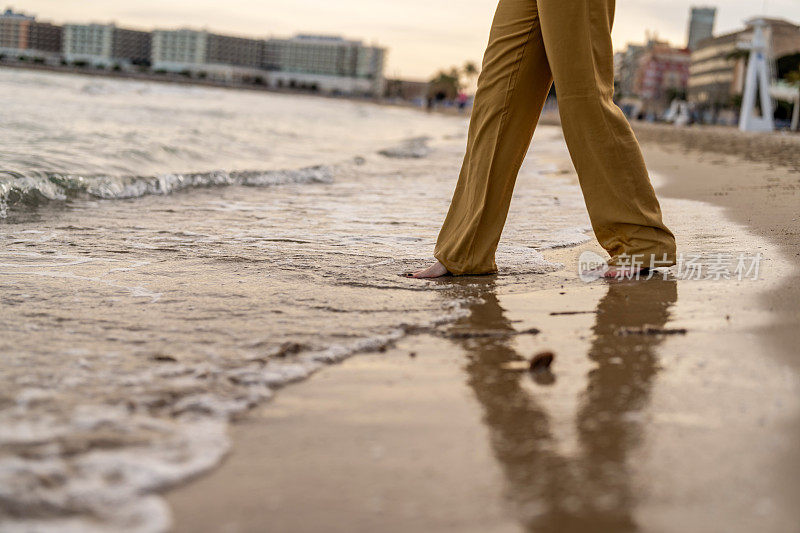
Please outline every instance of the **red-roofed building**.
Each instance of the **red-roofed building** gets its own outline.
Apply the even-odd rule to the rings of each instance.
[[[666,43],[658,42],[647,48],[639,60],[634,87],[636,93],[642,100],[645,112],[659,115],[667,109],[673,99],[678,98],[684,99],[688,85],[691,56],[689,49],[674,47]]]

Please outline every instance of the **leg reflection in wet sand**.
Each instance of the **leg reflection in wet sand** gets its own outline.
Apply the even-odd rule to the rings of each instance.
[[[653,381],[659,369],[655,348],[662,341],[659,336],[617,334],[620,328],[638,328],[646,325],[661,327],[669,320],[671,306],[678,300],[675,281],[653,279],[646,281],[608,283],[607,292],[597,305],[597,316],[588,357],[597,365],[588,376],[575,421],[579,447],[577,452],[566,455],[558,452],[559,446],[550,428],[548,408],[522,380],[531,380],[530,374],[503,370],[503,363],[521,359],[513,347],[513,336],[453,335],[453,341],[466,350],[469,356],[467,367],[468,381],[483,408],[493,450],[508,481],[508,495],[526,531],[571,533],[604,532],[625,532],[639,530],[633,516],[637,497],[628,472],[629,455],[639,444],[643,429],[635,414],[647,406]],[[479,297],[482,301],[471,306],[471,314],[453,325],[454,332],[513,329],[497,299],[491,279],[481,284],[465,282],[454,287],[460,296]],[[567,358],[582,355],[562,353],[560,364],[568,364]]]

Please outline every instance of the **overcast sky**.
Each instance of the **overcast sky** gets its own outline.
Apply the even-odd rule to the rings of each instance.
[[[298,32],[309,33],[340,34],[389,48],[386,75],[426,79],[439,68],[463,64],[465,60],[480,61],[488,35],[488,30],[497,0],[224,0],[63,0],[8,0],[14,9],[36,15],[41,19],[59,22],[110,22],[144,28],[196,27],[221,32],[262,37],[269,35],[290,35]],[[717,33],[732,31],[741,26],[743,20],[762,12],[765,4],[767,14],[800,23],[800,0],[637,0],[617,0],[616,19],[614,32],[615,46],[620,49],[629,41],[642,42],[646,30],[657,32],[660,38],[679,44],[685,44],[688,13],[691,5],[714,5],[718,6]]]

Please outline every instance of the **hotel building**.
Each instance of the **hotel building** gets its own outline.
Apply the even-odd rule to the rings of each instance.
[[[300,35],[288,38],[253,39],[212,33],[204,30],[180,29],[147,32],[121,28],[113,24],[67,24],[62,27],[38,22],[32,17],[7,10],[0,18],[0,54],[17,58],[34,53],[51,63],[64,62],[71,65],[129,70],[134,67],[147,68],[158,73],[178,73],[200,79],[257,84],[278,89],[296,89],[335,95],[382,96],[385,90],[384,67],[385,49],[336,36]]]
[[[664,112],[675,98],[685,99],[689,75],[689,70],[691,58],[688,48],[678,48],[663,42],[653,42],[648,46],[639,59],[635,77],[634,91],[642,100],[644,112],[658,116]]]
[[[186,29],[177,30],[157,30],[153,32],[151,60],[153,69],[159,71],[188,73],[206,78],[227,81],[251,81],[259,77],[264,78],[264,73],[260,70],[263,51],[263,42],[258,40],[214,34],[205,31]]]
[[[339,37],[311,35],[299,35],[286,39],[270,39],[265,42],[262,57],[262,67],[269,70],[269,85],[276,88],[301,88],[329,94],[350,94],[370,96],[381,96],[384,91],[384,65],[385,49],[373,46],[365,46],[361,41],[349,40]]]
[[[748,52],[739,48],[739,43],[748,42],[752,38],[753,30],[751,25],[742,30],[700,41],[691,55],[690,77],[688,83],[688,100],[697,104],[710,107],[727,107],[732,105],[734,99],[742,94],[743,90]],[[768,23],[766,38],[771,44],[771,56],[775,59],[800,52],[800,26],[781,19],[766,19]]]
[[[0,54],[41,60],[48,62],[60,62],[60,57],[62,38],[62,30],[60,26],[37,21],[35,17],[13,12],[10,8],[0,15]]]
[[[80,62],[100,67],[118,66],[122,68],[129,68],[134,65],[148,66],[150,58],[150,33],[141,31],[119,28],[112,24],[68,24],[63,27],[62,47],[64,59],[70,63]]]
[[[688,50],[694,50],[697,46],[699,42],[712,37],[716,18],[716,7],[692,7],[691,12],[688,29],[687,46]]]

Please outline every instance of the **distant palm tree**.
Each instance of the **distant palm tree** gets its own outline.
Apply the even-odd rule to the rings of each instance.
[[[429,82],[429,95],[438,99],[444,99],[453,100],[457,95],[461,86],[459,72],[454,67],[449,73],[442,70],[438,72]]]
[[[478,68],[473,61],[468,61],[463,65],[462,70],[464,75],[467,79],[467,84],[471,85],[473,80],[476,78],[479,72]]]
[[[446,94],[448,99],[454,99],[463,88],[469,87],[477,76],[479,72],[478,68],[475,63],[467,60],[461,68],[455,67],[451,67],[448,71],[443,69],[439,71],[433,76],[429,82],[430,90],[431,94]]]
[[[461,73],[458,68],[454,66],[455,67],[451,67],[450,72],[449,70],[448,76],[456,79],[458,88],[459,90],[461,87]]]

